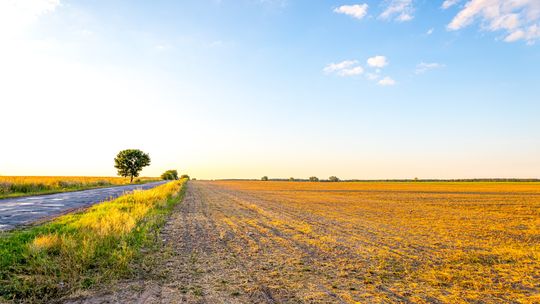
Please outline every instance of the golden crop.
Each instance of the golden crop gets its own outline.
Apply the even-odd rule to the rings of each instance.
[[[338,183],[221,181],[204,184],[201,190],[208,199],[218,233],[224,237],[234,234],[238,239],[232,239],[230,246],[249,266],[258,280],[284,299],[301,295],[301,301],[313,302],[382,303],[405,301],[420,303],[540,303],[540,183],[455,182],[424,183],[372,182]],[[219,193],[226,193],[228,200],[219,197]]]
[[[117,177],[88,177],[66,176],[0,176],[0,198],[4,197],[29,195],[43,193],[48,193],[75,190],[81,190],[90,188],[107,186],[129,184],[130,182],[129,178]],[[158,178],[142,177],[138,180],[143,181],[158,180]]]
[[[87,184],[100,182],[109,183],[114,185],[129,184],[129,178],[117,177],[98,177],[76,176],[0,176],[0,183],[25,184],[32,184],[57,185],[62,182],[71,183]],[[157,180],[157,178],[152,178],[144,177],[140,180]]]

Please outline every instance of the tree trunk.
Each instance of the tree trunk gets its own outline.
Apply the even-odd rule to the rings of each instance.
[[[130,178],[130,183],[133,183],[133,175],[130,176],[131,180]]]

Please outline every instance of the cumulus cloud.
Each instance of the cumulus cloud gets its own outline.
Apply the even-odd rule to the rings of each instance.
[[[326,66],[323,71],[328,74],[335,74],[343,77],[359,75],[363,73],[364,69],[359,65],[357,60],[347,60],[337,63],[332,63]]]
[[[381,68],[386,66],[388,65],[388,61],[386,57],[385,56],[377,55],[378,56],[371,57],[367,59],[367,64],[371,67]]]
[[[418,64],[415,71],[416,74],[421,74],[434,69],[442,68],[446,65],[438,63],[428,63],[422,62]]]
[[[396,81],[390,77],[387,76],[385,77],[379,81],[378,82],[379,85],[384,86],[392,86],[396,84]]]
[[[413,15],[414,11],[413,0],[392,0],[387,2],[387,6],[385,10],[379,15],[379,18],[386,20],[392,19],[398,21],[403,22],[412,20],[414,17]]]
[[[356,4],[354,5],[344,5],[334,9],[335,13],[348,15],[354,18],[358,19],[362,19],[367,13],[368,8],[368,4]]]
[[[462,29],[472,24],[476,21],[480,21],[482,29],[494,32],[499,31],[505,32],[505,42],[512,42],[520,40],[524,40],[531,44],[540,38],[540,1],[536,0],[469,0],[465,5],[447,26],[448,29],[453,31]]]
[[[41,16],[48,13],[54,12],[60,4],[60,0],[2,0],[0,3],[0,34],[11,34],[20,30],[22,30],[37,20]]]
[[[434,28],[430,28],[426,33],[428,35],[429,35],[433,34],[434,30]]]

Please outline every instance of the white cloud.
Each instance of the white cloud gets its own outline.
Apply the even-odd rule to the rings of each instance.
[[[386,76],[378,82],[379,85],[384,86],[392,86],[396,84],[396,81],[393,79],[387,76]]]
[[[60,4],[60,0],[0,0],[0,35],[12,35],[24,29],[33,23],[42,15],[54,12]]]
[[[326,66],[323,71],[328,74],[336,74],[343,77],[359,75],[364,72],[363,68],[359,65],[357,60],[348,60],[338,63],[332,63]]]
[[[354,5],[344,5],[334,9],[335,14],[336,13],[348,15],[357,19],[362,19],[367,13],[368,8],[368,4],[356,4]]]
[[[413,0],[390,0],[387,7],[379,16],[379,18],[387,20],[392,19],[402,22],[409,21],[415,17],[413,15],[414,11]]]
[[[360,66],[356,66],[348,69],[344,69],[338,72],[339,75],[342,76],[353,76],[362,74],[364,71],[362,67]]]
[[[448,30],[458,30],[473,24],[475,21],[480,20],[482,29],[494,32],[503,30],[506,34],[504,41],[510,42],[524,40],[531,44],[540,38],[540,0],[469,0],[465,5],[447,26]]]
[[[443,10],[444,9],[447,9],[455,5],[461,1],[462,0],[445,0],[442,5]]]
[[[371,68],[368,73],[365,74],[365,78],[370,81],[377,81],[377,84],[384,86],[390,86],[397,83],[390,77],[385,77],[381,79],[381,68],[382,68],[388,65],[388,61],[386,57],[378,55],[367,59],[367,65]],[[332,74],[344,77],[361,75],[365,72],[363,67],[360,65],[358,60],[346,60],[341,62],[328,64],[323,70],[326,74]]]
[[[436,69],[445,67],[445,65],[444,64],[436,63],[428,63],[422,62],[418,64],[415,71],[416,74],[421,74],[433,69]]]
[[[426,33],[428,35],[429,35],[433,34],[434,30],[434,28],[430,28]]]
[[[371,67],[381,68],[386,66],[388,65],[388,61],[386,57],[378,55],[367,59],[367,64]]]
[[[332,63],[328,65],[324,68],[324,72],[329,73],[333,72],[350,67],[358,63],[358,61],[354,60],[347,60],[339,63]]]

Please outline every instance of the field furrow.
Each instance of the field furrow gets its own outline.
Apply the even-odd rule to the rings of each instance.
[[[163,232],[166,244],[159,257],[161,263],[142,281],[126,283],[129,288],[123,287],[98,299],[123,298],[129,295],[142,303],[449,303],[533,303],[539,300],[540,280],[539,246],[540,218],[540,191],[529,184],[508,184],[495,189],[489,185],[478,184],[477,189],[465,183],[462,187],[453,184],[345,183],[325,184],[317,183],[249,182],[224,181],[220,182],[189,182],[184,203],[178,206]],[[97,298],[91,297],[82,301],[89,303]],[[369,186],[374,191],[363,191]]]

